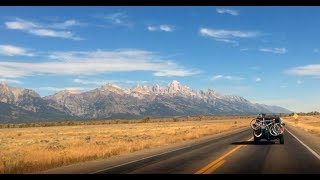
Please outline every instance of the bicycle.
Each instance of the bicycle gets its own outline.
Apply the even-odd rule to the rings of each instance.
[[[282,144],[284,143],[283,136],[284,130],[284,126],[283,128],[284,123],[276,122],[275,118],[269,119],[265,119],[265,115],[262,116],[258,115],[260,116],[254,119],[250,122],[250,125],[253,130],[253,133],[255,142],[256,142],[263,138],[266,139],[270,140],[271,139],[280,139],[280,143]]]

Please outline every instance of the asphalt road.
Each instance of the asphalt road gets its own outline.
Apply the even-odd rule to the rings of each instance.
[[[179,150],[139,159],[129,162],[108,167],[104,169],[103,167],[92,173],[104,174],[108,173],[115,174],[179,174],[210,174],[214,173],[223,174],[266,174],[270,173],[293,174],[320,174],[320,159],[309,151],[305,146],[289,133],[285,131],[285,144],[279,144],[279,141],[269,142],[263,141],[258,145],[253,143],[252,134],[252,129],[222,137],[218,139],[210,140],[200,144],[196,144]]]

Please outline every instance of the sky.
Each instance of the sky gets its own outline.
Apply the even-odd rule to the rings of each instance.
[[[43,97],[64,89],[77,89],[83,91],[91,90],[107,83],[113,83],[125,88],[130,88],[137,84],[144,84],[151,85],[158,84],[165,86],[174,80],[193,89],[200,90],[212,89],[222,94],[239,95],[255,103],[262,103],[281,106],[296,112],[320,111],[320,36],[320,7],[252,6],[194,6],[140,6],[131,7],[121,6],[79,6],[27,7],[1,6],[0,11],[0,81],[4,81],[13,86],[33,89]]]

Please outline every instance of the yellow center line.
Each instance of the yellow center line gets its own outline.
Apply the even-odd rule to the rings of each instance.
[[[209,174],[213,172],[225,163],[225,160],[224,159],[220,161],[215,164],[204,172],[203,174]]]
[[[208,174],[213,172],[214,171],[223,164],[224,164],[225,160],[223,159],[225,158],[239,149],[244,146],[247,146],[245,145],[238,145],[238,146],[228,152],[212,162],[207,165],[196,172],[195,174]],[[248,141],[249,141],[253,139],[253,137],[252,137],[247,140]]]

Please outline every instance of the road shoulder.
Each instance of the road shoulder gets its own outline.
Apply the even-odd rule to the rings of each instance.
[[[286,128],[304,143],[319,155],[320,155],[320,137],[304,130],[298,127],[295,127],[291,125],[286,124]]]

